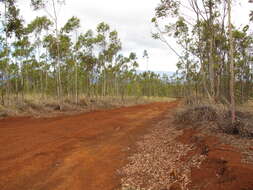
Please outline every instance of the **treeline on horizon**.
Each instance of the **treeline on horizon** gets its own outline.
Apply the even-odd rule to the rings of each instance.
[[[134,52],[129,54],[129,56],[124,56],[120,53],[122,46],[117,31],[111,29],[109,25],[103,22],[98,24],[96,30],[88,30],[80,34],[80,20],[76,17],[70,18],[63,27],[59,27],[59,18],[57,16],[57,6],[64,6],[64,1],[55,1],[31,0],[31,7],[36,11],[41,10],[45,10],[45,16],[37,17],[26,26],[16,0],[0,0],[1,8],[0,67],[0,104],[5,105],[24,101],[26,95],[35,95],[42,99],[46,99],[48,96],[56,98],[61,105],[65,96],[78,103],[80,96],[98,97],[113,96],[118,96],[123,98],[127,96],[135,96],[139,97],[144,96],[171,96],[173,85],[170,84],[169,76],[165,75],[161,76],[153,72],[148,71],[141,73],[137,73],[136,69],[138,68],[137,56]],[[148,52],[144,51],[144,57],[148,62]]]

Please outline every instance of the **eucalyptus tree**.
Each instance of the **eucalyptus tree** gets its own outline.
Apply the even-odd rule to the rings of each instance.
[[[73,56],[72,57],[73,62],[74,60],[75,71],[75,75],[74,73],[75,79],[75,99],[76,105],[78,102],[78,68],[77,51],[78,50],[77,47],[78,38],[77,31],[79,27],[80,29],[80,19],[76,18],[78,17],[73,17],[71,18],[70,18],[61,30],[61,33],[66,33],[70,35],[69,37],[71,38],[71,34],[75,33],[75,42],[73,42],[77,45],[74,45],[72,52]]]
[[[136,79],[137,71],[138,66],[139,68],[138,58],[136,54],[137,53],[131,52],[128,57],[128,70],[129,70],[128,74],[129,78],[128,79],[130,82],[129,89],[131,89],[130,95],[131,94],[133,94],[137,96],[139,95],[138,90],[138,86],[136,86],[136,82],[137,78]],[[134,93],[136,93],[135,90],[137,91],[137,94]]]
[[[234,81],[235,83],[234,74],[234,52],[233,37],[232,24],[231,20],[231,16],[232,10],[231,11],[232,4],[232,0],[228,0],[228,21],[229,27],[228,25],[229,35],[229,42],[230,46],[229,51],[230,69],[230,87],[231,105],[231,111],[232,123],[234,123],[236,119],[235,110],[235,92]]]
[[[4,6],[3,15],[1,15],[1,22],[2,28],[3,30],[1,31],[4,40],[2,41],[3,45],[2,49],[3,48],[0,65],[1,64],[5,65],[3,70],[1,71],[6,81],[6,86],[8,97],[8,104],[9,102],[9,97],[11,93],[11,89],[10,78],[11,78],[10,73],[10,66],[11,60],[10,53],[11,55],[10,41],[13,36],[16,38],[20,38],[22,36],[23,32],[23,21],[20,16],[20,11],[17,7],[16,2],[16,0],[2,0],[4,1],[0,1]],[[2,95],[4,94],[3,92]]]
[[[235,74],[237,82],[236,81],[235,89],[237,89],[237,93],[236,98],[238,102],[243,103],[249,99],[250,97],[250,91],[252,90],[251,83],[252,78],[251,77],[252,73],[251,66],[252,59],[250,53],[251,50],[248,49],[251,45],[252,47],[253,39],[251,35],[248,35],[249,28],[248,24],[241,29],[233,30],[234,50],[234,56]]]
[[[9,61],[7,56],[9,49],[5,48],[5,47],[4,43],[5,45],[5,40],[1,35],[0,40],[1,44],[0,51],[0,75],[1,79],[0,80],[1,80],[0,84],[1,96],[1,104],[4,105],[5,105],[5,96],[4,98],[6,91],[6,87],[5,87],[7,82],[5,81],[8,80],[7,72],[6,67],[7,69],[8,61]]]
[[[61,108],[62,100],[62,89],[61,72],[60,53],[60,43],[59,24],[59,20],[57,10],[57,5],[62,6],[64,3],[65,5],[65,0],[49,0],[51,1],[43,0],[31,0],[31,5],[34,9],[35,11],[38,10],[43,9],[53,21],[55,27],[55,31],[56,47],[57,56],[55,57],[57,66],[57,81],[58,85],[57,86],[57,90],[58,100],[60,108]],[[52,10],[51,11],[49,10],[52,6]]]
[[[98,56],[99,62],[99,66],[101,69],[102,74],[103,72],[103,79],[102,92],[102,96],[105,96],[106,94],[106,59],[106,52],[108,47],[107,42],[108,37],[110,32],[110,26],[107,24],[103,22],[97,26],[97,33],[98,33],[97,37],[97,41],[100,47],[101,51],[100,51]]]
[[[21,81],[21,86],[22,96],[24,99],[24,95],[25,93],[29,93],[31,88],[31,84],[29,78],[29,65],[31,62],[31,56],[33,49],[32,45],[31,47],[31,43],[29,40],[28,36],[24,36],[19,40],[14,42],[13,45],[15,49],[12,55],[17,58],[19,65]]]
[[[45,88],[43,84],[44,78],[47,74],[46,65],[47,64],[45,61],[41,61],[41,57],[42,59],[44,57],[42,47],[42,36],[49,30],[52,25],[52,23],[47,17],[43,16],[44,17],[36,17],[27,27],[27,32],[29,33],[33,33],[34,37],[34,48],[35,46],[37,56],[36,56],[40,71],[40,92],[44,98],[45,94]]]
[[[62,89],[62,95],[64,96],[67,91],[68,96],[70,96],[70,94],[73,94],[73,89],[74,85],[72,85],[72,78],[71,74],[75,72],[75,68],[74,66],[75,64],[72,53],[72,49],[73,43],[70,37],[66,34],[60,34],[58,43],[60,48],[59,47],[60,53],[60,58],[59,62],[61,63],[61,71],[62,77],[61,75]]]
[[[89,97],[92,94],[98,96],[97,88],[98,87],[93,85],[92,81],[98,81],[99,71],[98,64],[97,66],[98,61],[97,57],[95,55],[95,47],[97,43],[97,39],[93,31],[89,30],[83,34],[79,35],[78,40],[75,46],[75,48],[77,52],[77,58],[80,65],[80,70],[81,76],[78,77],[83,80],[80,80],[84,82],[82,86],[86,88],[82,90],[84,91],[83,92],[87,93]]]
[[[115,31],[111,31],[109,25],[103,22],[97,26],[97,44],[98,44],[101,51],[100,51],[98,56],[99,64],[100,69],[101,67],[101,71],[103,74],[103,79],[102,92],[103,96],[106,96],[107,82],[107,71],[106,66],[107,68],[108,64],[112,64],[112,62],[116,57],[117,53],[121,50],[121,43],[118,37],[118,33]]]
[[[108,63],[107,68],[111,68],[110,71],[107,75],[107,80],[108,85],[107,90],[111,90],[109,88],[114,86],[115,82],[117,82],[115,70],[116,62],[116,58],[118,54],[121,49],[121,42],[118,36],[118,35],[117,31],[114,30],[109,33],[108,46],[108,48],[106,52],[106,62]],[[109,77],[108,75],[109,74]]]
[[[114,94],[115,96],[119,96],[119,95],[121,91],[122,81],[123,79],[121,78],[122,70],[124,67],[124,66],[127,62],[125,57],[121,54],[120,54],[116,56],[115,60],[115,64],[113,68],[113,73],[115,78],[114,83]]]

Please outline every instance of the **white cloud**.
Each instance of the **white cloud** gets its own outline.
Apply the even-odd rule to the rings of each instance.
[[[76,16],[81,19],[82,31],[86,31],[88,29],[95,29],[97,24],[103,21],[109,24],[111,28],[117,30],[121,39],[123,46],[123,53],[127,54],[132,51],[138,54],[140,65],[140,69],[144,70],[147,68],[145,60],[142,59],[142,54],[145,48],[149,53],[150,58],[149,65],[149,69],[159,71],[176,71],[177,56],[172,52],[161,42],[151,38],[151,32],[152,28],[151,19],[154,15],[155,8],[160,1],[161,0],[126,0],[128,1],[119,0],[66,0],[66,5],[61,8],[59,19],[62,21],[59,23],[64,24],[71,16]],[[233,19],[236,25],[248,24],[249,7],[247,1],[237,3],[233,13]],[[46,14],[43,12],[32,12],[30,5],[30,0],[20,0],[21,13],[26,21],[29,22],[39,14]],[[171,44],[176,44],[173,40]],[[181,2],[187,2],[187,0]]]

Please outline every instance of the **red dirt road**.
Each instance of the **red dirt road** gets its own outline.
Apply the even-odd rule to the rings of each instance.
[[[99,111],[73,116],[61,117],[44,119],[24,118],[11,118],[0,120],[0,190],[101,190],[111,190],[119,187],[120,181],[116,174],[117,169],[121,168],[126,162],[129,148],[134,145],[138,137],[144,134],[148,128],[164,117],[168,110],[177,106],[177,102],[172,102],[168,103],[156,103],[104,111]]]

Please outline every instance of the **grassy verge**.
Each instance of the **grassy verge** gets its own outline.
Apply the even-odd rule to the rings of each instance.
[[[141,104],[145,104],[155,102],[166,102],[176,100],[172,98],[160,97],[124,97],[122,100],[122,97],[109,97],[111,96],[94,98],[84,96],[80,96],[77,104],[72,98],[67,97],[63,98],[62,107],[61,109],[55,97],[48,96],[43,98],[39,93],[34,95],[26,95],[22,100],[22,101],[14,96],[9,98],[9,102],[7,106],[0,105],[0,117],[15,116],[29,116],[42,117],[55,116],[61,114],[74,114],[82,112],[86,112],[95,110],[116,108],[118,107],[131,106]]]

